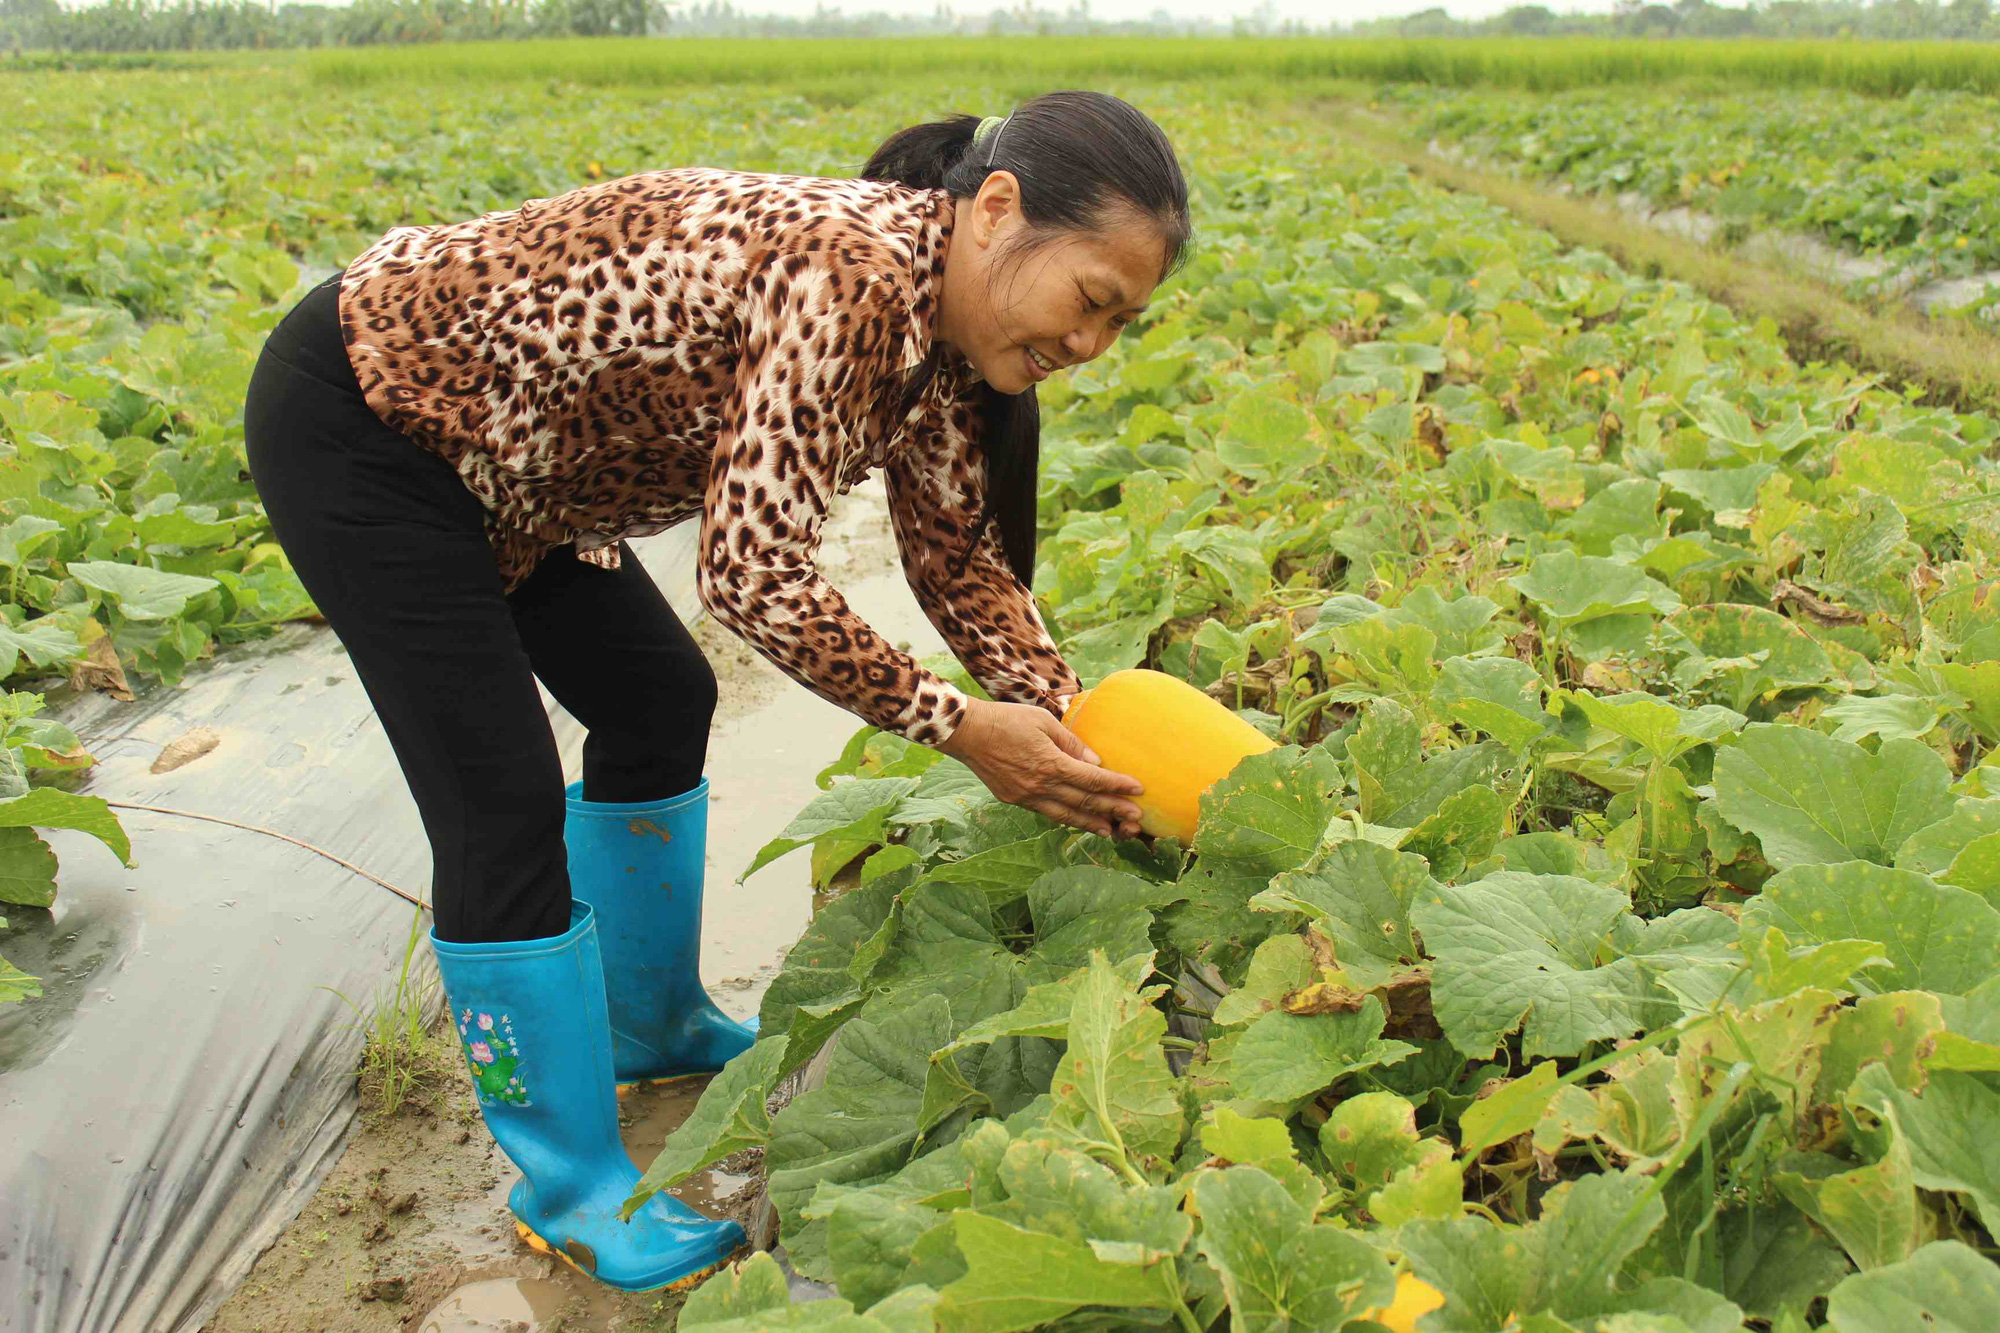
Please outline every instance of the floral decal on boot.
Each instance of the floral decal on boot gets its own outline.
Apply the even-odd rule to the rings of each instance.
[[[457,1015],[457,1024],[468,1065],[480,1103],[485,1104],[496,1101],[523,1106],[529,1105],[528,1089],[523,1079],[519,1051],[509,1016],[503,1012],[498,1015],[466,1008]]]

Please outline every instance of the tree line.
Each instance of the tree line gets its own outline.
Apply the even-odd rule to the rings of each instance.
[[[1158,9],[1147,19],[1107,22],[1092,15],[1088,0],[1075,0],[1065,9],[1042,8],[1032,0],[967,14],[942,1],[930,15],[909,16],[828,8],[803,16],[770,14],[726,0],[387,0],[357,0],[345,5],[282,3],[278,0],[106,0],[74,8],[53,0],[0,0],[0,52],[130,53],[547,38],[569,36],[864,37],[972,34],[1263,36],[1345,35],[1379,37],[1585,36],[1647,38],[1713,38],[2000,39],[2000,17],[1993,0],[1761,0],[1740,7],[1701,0],[1621,0],[1610,14],[1560,13],[1542,4],[1519,5],[1489,19],[1459,20],[1440,7],[1398,18],[1317,26],[1278,18],[1269,2],[1233,17],[1182,19]]]

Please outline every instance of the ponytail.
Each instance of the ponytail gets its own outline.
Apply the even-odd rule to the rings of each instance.
[[[980,123],[979,117],[954,113],[943,120],[912,126],[896,133],[881,144],[862,169],[861,178],[893,182],[920,189],[946,189],[948,174],[962,160]]]
[[[1106,209],[1121,204],[1151,218],[1161,231],[1164,247],[1162,278],[1183,262],[1191,234],[1186,185],[1170,142],[1150,119],[1119,98],[1093,92],[1055,92],[1024,103],[972,152],[982,119],[961,113],[904,129],[884,140],[862,169],[861,177],[972,198],[993,170],[1009,170],[1020,183],[1023,216],[1037,232],[1086,231],[1099,223]],[[997,523],[1008,566],[1025,587],[1033,584],[1041,416],[1034,386],[1009,394],[981,386],[981,447],[986,473],[985,500],[978,520],[957,564],[961,571],[991,523]]]

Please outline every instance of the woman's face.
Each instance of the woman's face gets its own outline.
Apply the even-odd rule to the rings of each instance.
[[[1159,280],[1165,246],[1155,226],[1131,209],[1108,212],[1104,225],[1087,232],[1061,232],[1047,238],[1034,237],[1020,208],[1019,183],[1010,172],[990,174],[975,198],[957,200],[937,336],[955,347],[986,382],[1002,393],[1021,393],[1056,370],[1096,359],[1145,306]]]

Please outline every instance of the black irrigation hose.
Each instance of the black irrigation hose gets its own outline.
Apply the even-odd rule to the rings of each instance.
[[[294,836],[264,827],[206,814],[156,806],[108,800],[107,805],[116,809],[133,810],[216,823],[273,837],[293,844],[326,858],[387,890],[422,910],[430,910],[429,905],[411,894],[334,854]]]

